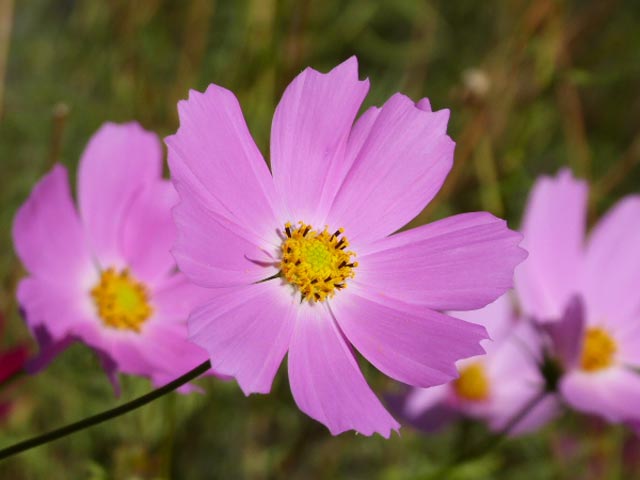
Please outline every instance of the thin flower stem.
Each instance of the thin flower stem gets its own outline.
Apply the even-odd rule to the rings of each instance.
[[[114,408],[65,426],[15,444],[0,450],[0,461],[17,454],[31,449],[93,426],[127,413],[145,405],[175,390],[185,384],[201,375],[211,368],[210,360],[208,360],[200,365],[173,381],[151,392],[124,404]]]
[[[498,442],[492,442],[491,447],[505,439],[517,425],[549,394],[549,391],[542,389],[537,395],[533,397],[521,408],[519,412],[514,415],[504,427],[495,435],[495,440]]]
[[[481,443],[474,448],[472,447],[467,451],[463,451],[456,455],[445,465],[436,471],[435,475],[428,477],[435,479],[447,478],[446,475],[450,473],[460,462],[464,462],[481,457],[500,445],[520,422],[549,394],[549,390],[543,389],[534,396],[507,422],[503,428],[493,435],[486,441]]]

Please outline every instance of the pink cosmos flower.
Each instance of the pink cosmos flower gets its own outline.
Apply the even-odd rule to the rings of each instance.
[[[458,361],[457,366],[461,376],[450,383],[428,389],[416,388],[409,392],[401,406],[401,415],[420,428],[430,431],[438,429],[461,416],[485,421],[493,431],[501,431],[545,389],[545,382],[540,373],[539,366],[542,359],[542,345],[537,332],[527,323],[516,318],[509,295],[504,295],[493,303],[479,310],[470,312],[451,312],[451,315],[485,326],[492,340],[481,341],[487,355]],[[517,435],[532,431],[546,423],[556,414],[557,402],[550,394],[541,401],[525,416],[510,429],[509,435]]]
[[[179,102],[180,129],[167,140],[172,178],[182,200],[174,212],[179,237],[173,252],[181,270],[195,283],[211,289],[211,301],[194,311],[188,320],[191,338],[209,352],[214,370],[235,377],[245,394],[267,393],[286,353],[291,391],[299,408],[337,434],[351,428],[366,435],[377,432],[386,437],[399,426],[366,384],[352,346],[381,371],[400,382],[425,387],[445,383],[456,376],[455,361],[482,353],[479,341],[487,337],[484,328],[437,312],[444,309],[476,309],[490,302],[510,288],[514,268],[527,254],[517,246],[522,236],[507,229],[505,222],[485,212],[459,215],[401,233],[394,233],[419,213],[438,191],[452,165],[454,144],[446,134],[449,111],[432,112],[426,98],[417,103],[398,93],[380,108],[372,107],[355,120],[370,83],[359,80],[355,57],[324,74],[307,68],[287,87],[274,115],[271,136],[271,172],[251,137],[234,94],[214,84],[203,93],[191,91],[188,100]]]
[[[529,258],[516,272],[516,285],[524,313],[546,324],[554,340],[556,353],[566,370],[559,384],[560,393],[569,405],[578,410],[599,415],[611,421],[640,420],[640,374],[636,371],[640,366],[640,297],[637,293],[640,274],[640,196],[629,196],[618,202],[594,228],[586,241],[585,234],[587,187],[585,182],[576,180],[568,170],[563,170],[554,178],[544,177],[537,181],[529,199],[524,220],[524,243],[530,254]]]
[[[13,232],[15,249],[30,275],[19,283],[17,295],[26,320],[43,349],[35,368],[47,362],[59,351],[75,340],[80,340],[97,351],[117,390],[116,373],[121,372],[150,377],[156,385],[166,383],[206,360],[206,352],[187,340],[186,318],[203,291],[192,285],[178,271],[169,250],[176,237],[170,209],[177,201],[177,195],[170,182],[162,179],[162,147],[157,137],[133,122],[125,125],[106,124],[92,137],[80,161],[78,175],[78,212],[74,207],[65,167],[58,165],[40,181],[15,217]]]

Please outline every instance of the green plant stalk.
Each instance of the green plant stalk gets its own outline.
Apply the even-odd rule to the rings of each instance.
[[[0,461],[12,456],[48,443],[96,425],[112,419],[127,413],[145,405],[175,390],[201,375],[210,369],[211,365],[209,359],[175,380],[153,391],[124,404],[84,419],[23,441],[7,447],[0,450]]]
[[[448,478],[447,475],[460,464],[483,456],[499,446],[507,437],[516,425],[520,423],[546,396],[550,394],[549,390],[543,389],[536,395],[531,398],[505,425],[501,430],[490,437],[488,441],[480,443],[479,445],[466,451],[462,451],[449,462],[436,471],[435,475],[428,477],[435,479]]]

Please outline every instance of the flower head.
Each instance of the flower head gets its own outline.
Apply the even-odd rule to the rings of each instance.
[[[188,100],[179,102],[180,129],[167,140],[172,178],[182,200],[174,212],[179,234],[174,253],[181,270],[195,283],[211,289],[211,301],[193,312],[189,320],[190,337],[209,352],[214,369],[235,377],[246,394],[269,391],[275,374],[287,352],[290,389],[299,408],[337,434],[350,428],[367,435],[377,432],[385,436],[399,427],[366,384],[352,346],[382,372],[402,382],[425,387],[445,383],[456,375],[455,360],[483,353],[479,343],[486,336],[484,328],[438,312],[443,309],[476,309],[490,302],[511,286],[513,269],[526,255],[517,245],[521,236],[507,229],[505,222],[485,213],[459,215],[401,233],[392,234],[417,215],[439,190],[452,164],[454,144],[446,133],[449,111],[432,112],[426,98],[417,103],[398,93],[380,108],[372,107],[355,120],[370,84],[359,80],[355,57],[324,74],[307,68],[288,86],[276,110],[271,131],[271,172],[251,137],[234,94],[213,84],[203,93],[191,91]]]
[[[398,409],[401,415],[417,427],[430,431],[440,428],[460,416],[485,421],[492,430],[500,431],[545,389],[545,383],[539,371],[539,365],[542,356],[541,343],[536,332],[526,322],[516,318],[509,296],[505,295],[482,309],[470,312],[450,312],[455,316],[486,327],[492,339],[481,342],[487,353],[483,356],[462,360],[457,363],[460,376],[450,383],[428,389],[415,388],[402,398]],[[536,404],[534,408],[509,430],[509,434],[516,435],[534,430],[550,420],[557,410],[557,402],[551,395]]]
[[[554,351],[564,370],[558,386],[565,401],[577,410],[600,415],[613,422],[640,420],[640,374],[636,371],[640,366],[640,297],[636,292],[640,279],[640,196],[629,196],[620,201],[600,220],[586,239],[586,212],[587,186],[585,182],[574,179],[568,170],[563,170],[554,178],[543,178],[537,181],[528,201],[523,228],[524,242],[531,256],[516,272],[516,287],[525,314],[544,324],[553,339]]]
[[[176,236],[169,209],[177,202],[177,195],[170,182],[162,179],[162,149],[157,137],[134,123],[124,125],[106,124],[91,138],[80,162],[78,176],[78,211],[74,208],[65,168],[58,165],[39,182],[16,216],[13,231],[15,248],[30,275],[19,283],[17,295],[26,320],[41,346],[41,355],[31,366],[32,370],[42,366],[74,340],[80,340],[98,352],[111,379],[115,382],[117,372],[148,376],[157,384],[165,383],[206,360],[206,352],[187,340],[186,317],[201,295],[202,290],[190,284],[184,276],[178,273],[169,250]]]

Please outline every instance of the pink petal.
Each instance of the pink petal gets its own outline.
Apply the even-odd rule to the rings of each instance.
[[[122,249],[127,264],[137,278],[149,284],[154,285],[176,268],[175,261],[169,250],[175,242],[176,233],[175,227],[171,214],[171,209],[178,201],[177,193],[169,181],[160,180],[151,183],[136,195],[124,219],[122,237]]]
[[[276,232],[272,230],[279,225],[274,214],[275,189],[268,169],[248,130],[239,104],[232,92],[213,84],[207,88],[205,94],[191,90],[188,100],[180,101],[178,105],[180,127],[175,135],[165,138],[169,149],[169,163],[173,181],[181,192],[188,192],[206,203],[206,207],[236,225],[245,227],[259,237],[273,240]]]
[[[508,229],[505,222],[485,212],[458,215],[388,237],[356,252],[358,264],[355,281],[371,292],[411,303],[415,303],[438,310],[470,310],[482,307],[506,292],[512,285],[514,267],[526,257],[526,252],[517,246],[522,236]]]
[[[640,297],[637,293],[640,277],[640,196],[628,196],[616,204],[596,226],[591,235],[587,251],[585,273],[585,298],[591,316],[606,317],[608,321],[622,325],[631,321],[636,323],[640,314]]]
[[[271,163],[275,185],[285,203],[291,223],[301,220],[322,227],[329,208],[350,166],[344,159],[345,148],[354,119],[369,88],[368,81],[358,81],[357,59],[352,57],[326,74],[308,68],[296,77],[286,89],[274,115],[271,136]]]
[[[36,326],[44,326],[55,342],[60,341],[71,333],[76,324],[92,321],[83,313],[80,296],[89,295],[80,289],[68,288],[63,282],[54,283],[34,278],[25,278],[19,283],[16,295],[21,308],[24,313],[25,321],[33,331]]]
[[[410,385],[428,387],[448,382],[457,376],[455,362],[461,359],[485,353],[479,342],[487,337],[484,327],[453,318],[431,310],[391,301],[385,297],[364,292],[354,287],[351,291],[342,293],[331,302],[331,308],[340,327],[348,339],[364,357],[388,376]]]
[[[417,215],[439,190],[452,165],[454,142],[445,134],[449,111],[428,112],[418,108],[412,100],[400,94],[396,94],[387,101],[380,111],[373,111],[362,120],[370,127],[364,142],[362,127],[357,124],[353,129],[361,131],[353,136],[353,141],[363,145],[357,154],[331,209],[328,220],[332,227],[344,227],[346,235],[353,245],[367,243],[384,237],[399,229]]]
[[[300,304],[289,351],[288,364],[290,385],[295,400],[299,408],[308,415],[325,425],[333,435],[352,429],[367,436],[377,433],[388,439],[392,430],[397,430],[399,425],[384,408],[368,386],[351,351],[324,305]]]
[[[524,238],[522,245],[529,253],[529,258],[516,271],[516,287],[525,313],[543,320],[557,318],[561,315],[570,296],[578,291],[581,267],[586,215],[587,186],[585,182],[574,179],[569,170],[562,170],[555,178],[543,177],[536,182],[529,197],[524,218],[522,231]]]
[[[428,112],[432,112],[432,108],[430,102],[428,98],[423,98],[416,103],[416,107],[424,111]]]
[[[543,383],[538,366],[542,359],[542,340],[539,330],[530,323],[525,321],[520,321],[514,325],[510,332],[500,342],[496,342],[495,348],[491,354],[485,357],[485,364],[488,374],[493,378],[492,383],[500,384],[505,381],[514,381],[536,387]]]
[[[575,371],[564,376],[560,384],[560,390],[567,403],[577,410],[588,413],[600,415],[612,422],[618,422],[626,420],[640,420],[640,411],[638,407],[640,403],[640,374],[625,368],[613,367],[606,370],[594,373]]]
[[[632,367],[640,368],[640,322],[637,321],[628,323],[630,324],[620,328],[618,331],[612,332],[617,345],[616,357],[621,364]]]
[[[49,282],[33,278],[25,278],[18,285],[17,296],[26,322],[39,344],[40,351],[36,357],[30,360],[27,369],[30,373],[35,373],[44,368],[74,341],[78,340],[93,348],[101,359],[107,373],[118,395],[119,390],[117,378],[118,365],[110,358],[111,352],[107,353],[111,345],[110,339],[104,335],[104,328],[100,327],[99,321],[92,316],[87,292],[78,285],[69,289],[69,285]]]
[[[152,376],[155,382],[165,383],[171,381],[207,360],[208,356],[206,351],[188,339],[187,319],[191,311],[203,304],[211,298],[211,290],[198,287],[188,282],[183,274],[177,273],[164,281],[152,294],[152,302],[155,314],[145,334],[143,353],[153,368]]]
[[[93,251],[98,257],[103,267],[124,263],[121,243],[122,237],[122,227],[136,194],[144,187],[161,177],[162,167],[162,152],[161,145],[156,135],[143,129],[136,123],[121,124],[106,123],[91,138],[81,158],[78,173],[78,192],[81,217]]]
[[[152,298],[153,307],[162,321],[169,323],[182,323],[186,324],[187,319],[193,310],[207,302],[212,296],[212,289],[199,287],[188,281],[187,277],[183,274],[178,272],[167,279],[153,291]]]
[[[145,376],[150,376],[154,371],[153,365],[145,355],[144,351],[147,346],[147,338],[140,333],[124,330],[119,330],[99,325],[84,324],[75,326],[74,333],[79,339],[94,349],[101,356],[106,357],[112,361],[116,372]]]
[[[404,413],[408,416],[414,418],[421,416],[424,412],[433,408],[439,404],[445,402],[447,397],[449,394],[449,385],[440,385],[429,388],[413,388],[406,397],[406,400],[404,406]]]
[[[582,298],[578,296],[572,296],[560,320],[553,322],[546,323],[544,326],[552,341],[553,353],[562,363],[567,368],[573,368],[577,363],[583,347],[583,341],[585,326],[585,313]]]
[[[491,414],[489,416],[489,425],[492,430],[496,432],[502,431],[506,426],[511,424],[512,420],[522,412],[524,408],[528,408],[528,413],[518,422],[509,429],[509,436],[513,437],[536,431],[551,421],[554,417],[558,415],[560,408],[557,398],[552,394],[548,394],[531,408],[528,407],[530,402],[539,394],[539,390],[532,389],[526,390],[519,388],[504,393],[498,398],[494,402]]]
[[[524,407],[544,390],[545,384],[538,367],[542,354],[542,345],[539,332],[528,322],[519,322],[502,341],[496,343],[494,350],[485,357],[484,363],[491,387],[491,394],[485,416],[493,430],[499,431],[512,421],[514,417],[520,413]],[[550,420],[558,411],[557,401],[554,395],[549,395],[542,400],[519,422],[511,430],[510,435],[517,435],[537,429]]]
[[[184,194],[181,202],[174,210],[174,217],[178,232],[178,237],[173,253],[180,269],[196,284],[207,287],[223,287],[235,285],[247,285],[269,277],[277,273],[276,260],[258,246],[259,240],[244,229],[235,225],[225,217],[205,208],[202,203],[192,196]]]
[[[351,167],[368,139],[370,132],[381,110],[379,107],[372,106],[365,111],[356,121],[350,133],[345,154],[344,164],[347,166],[347,170]]]
[[[187,324],[164,324],[158,326],[149,332],[144,349],[144,355],[153,366],[153,377],[161,381],[172,381],[208,360],[208,355],[206,351],[188,339]]]
[[[276,280],[252,285],[228,289],[212,293],[214,297],[208,303],[194,311],[189,319],[189,329],[191,340],[206,350],[211,358],[212,368],[218,373],[235,377],[244,393],[248,395],[252,393],[268,393],[277,370],[288,348],[292,330],[295,304],[294,297]]]
[[[504,340],[508,335],[512,333],[516,321],[515,316],[514,302],[510,294],[504,294],[493,302],[478,310],[466,311],[452,311],[447,313],[451,316],[469,322],[484,326],[487,329],[490,339],[481,343],[488,354]]]
[[[432,433],[437,432],[460,418],[460,413],[452,406],[448,404],[447,399],[450,394],[450,385],[442,385],[428,388],[414,388],[405,396],[401,398],[391,398],[389,404],[392,412],[397,412],[403,423],[407,422],[412,426],[420,430]]]
[[[57,165],[35,186],[30,196],[16,214],[13,226],[13,241],[17,254],[29,273],[37,278],[50,281],[57,285],[75,281],[82,277],[87,270],[91,268],[91,258],[85,243],[83,231],[73,204],[65,167]]]

